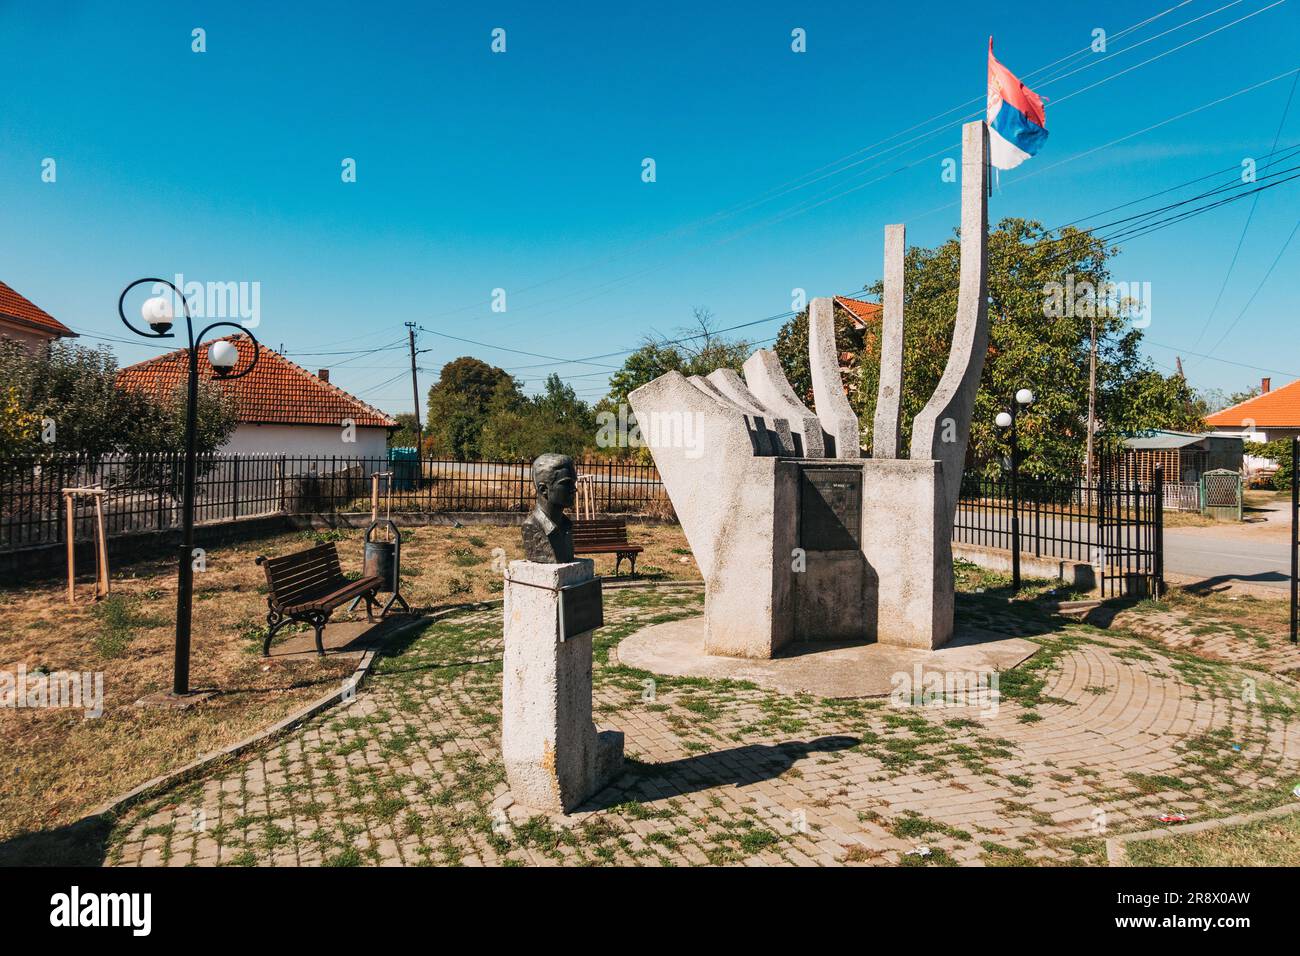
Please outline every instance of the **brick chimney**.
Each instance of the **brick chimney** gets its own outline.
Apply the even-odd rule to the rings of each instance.
[[[319,378],[323,381],[327,383],[330,381],[330,373],[329,369],[320,369],[317,374]]]
[[[1261,384],[1260,388],[1261,394],[1267,394],[1271,389],[1271,377],[1263,377],[1261,380]]]

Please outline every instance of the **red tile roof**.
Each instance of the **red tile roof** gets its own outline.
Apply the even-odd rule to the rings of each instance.
[[[839,304],[849,313],[850,319],[859,329],[864,329],[869,325],[878,324],[882,319],[883,310],[881,304],[836,295],[835,301]]]
[[[210,342],[200,345],[200,376],[218,382],[234,399],[240,424],[299,424],[339,426],[343,419],[350,418],[358,426],[396,427],[397,422],[384,413],[293,363],[265,345],[261,346],[257,366],[251,374],[237,379],[223,379],[215,375],[207,357]],[[120,370],[116,379],[120,386],[145,389],[155,395],[169,395],[183,379],[187,371],[186,351],[182,349]],[[245,368],[251,351],[249,340],[237,334],[224,338],[237,344],[241,356],[237,368]]]
[[[37,331],[47,333],[52,337],[77,337],[73,331],[20,294],[3,282],[0,282],[0,320],[10,319],[25,327],[30,327]]]
[[[1270,391],[1206,417],[1206,423],[1213,427],[1242,427],[1247,420],[1259,428],[1300,428],[1300,379],[1287,385]]]

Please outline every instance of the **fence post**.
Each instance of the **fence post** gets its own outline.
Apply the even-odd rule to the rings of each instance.
[[[1163,466],[1157,465],[1154,470],[1154,500],[1153,555],[1154,597],[1158,599],[1163,595],[1165,590],[1163,556],[1163,526],[1164,493]]]
[[[233,467],[233,473],[232,514],[232,519],[238,519],[239,515],[240,489],[240,456],[236,454],[233,458],[232,469]]]
[[[1291,444],[1291,556],[1290,609],[1290,642],[1296,644],[1298,640],[1298,582],[1300,578],[1300,527],[1297,522],[1300,517],[1300,471],[1297,467],[1300,461],[1300,436],[1293,436]]]

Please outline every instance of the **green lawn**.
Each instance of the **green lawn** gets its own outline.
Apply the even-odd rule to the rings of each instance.
[[[1300,866],[1300,808],[1295,814],[1178,837],[1132,842],[1127,845],[1127,857],[1136,866]]]

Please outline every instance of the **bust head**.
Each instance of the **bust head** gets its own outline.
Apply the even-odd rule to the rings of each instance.
[[[576,468],[570,456],[554,453],[543,453],[532,463],[532,474],[537,496],[537,506],[555,523],[562,518],[564,509],[573,506],[576,492]]]

